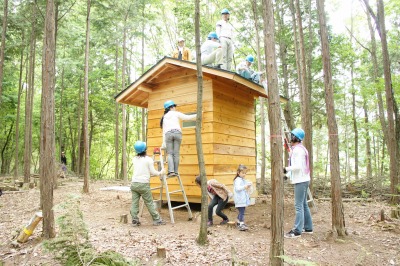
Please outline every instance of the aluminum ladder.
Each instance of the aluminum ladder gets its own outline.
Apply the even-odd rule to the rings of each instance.
[[[192,220],[193,216],[190,207],[183,185],[180,175],[177,175],[169,177],[165,173],[160,177],[161,186],[153,189],[156,189],[160,188],[160,196],[159,200],[162,204],[162,197],[164,187],[167,200],[169,212],[171,223],[175,223],[174,218],[173,210],[180,208],[186,207],[188,214],[188,220]],[[166,161],[165,156],[163,156],[162,152],[163,148],[155,148],[154,150],[153,157],[159,154],[159,161],[154,158],[154,162],[158,165],[159,172]],[[177,194],[181,193],[184,200],[184,204],[172,207],[171,203],[170,194]],[[168,180],[173,178],[177,178],[179,185],[179,189],[171,191],[169,189]]]

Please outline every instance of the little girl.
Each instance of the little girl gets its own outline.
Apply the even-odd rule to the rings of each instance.
[[[237,173],[234,179],[234,197],[235,207],[238,209],[239,213],[237,218],[239,222],[238,229],[241,231],[245,231],[249,228],[245,225],[244,220],[245,211],[246,207],[250,205],[249,189],[250,189],[252,185],[249,181],[245,180],[245,176],[247,171],[247,167],[244,165],[240,164],[237,170]]]

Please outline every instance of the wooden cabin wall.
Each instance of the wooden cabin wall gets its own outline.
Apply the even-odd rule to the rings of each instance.
[[[249,170],[246,179],[252,181],[255,189],[256,183],[256,169],[255,124],[254,101],[254,96],[246,92],[239,86],[232,83],[224,83],[213,80],[213,108],[214,160],[213,164],[214,168],[213,177],[225,185],[233,191],[233,179],[239,164],[245,164]]]

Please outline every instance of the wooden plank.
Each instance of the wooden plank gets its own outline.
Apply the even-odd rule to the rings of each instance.
[[[148,85],[150,84],[143,83],[141,84],[137,87],[137,90],[149,93],[152,93],[153,92],[153,88],[150,86]]]
[[[214,112],[213,113],[212,119],[211,121],[217,122],[228,125],[237,127],[238,128],[242,128],[252,130],[256,129],[255,128],[255,118],[254,116],[250,117],[251,121],[238,118],[233,113],[229,115],[230,114],[225,114]],[[210,113],[206,113],[204,117],[205,117],[205,119],[209,117],[205,116],[209,114]],[[209,121],[211,120],[206,120]]]
[[[164,86],[164,84],[160,85],[155,89],[151,95],[151,100],[164,99],[168,99],[176,95],[181,95],[179,94],[185,95],[191,93],[196,93],[197,91],[197,80],[194,80],[190,82],[179,82],[175,83],[170,86]],[[212,88],[210,84],[209,86],[205,86],[204,91],[204,93],[211,93]],[[159,109],[163,109],[162,105],[161,108],[156,108]]]
[[[224,164],[228,162],[232,164],[237,164],[237,165],[241,164],[250,165],[254,165],[255,163],[255,156],[239,156],[241,155],[236,156],[232,155],[228,155],[214,154],[214,159],[213,163],[216,164]],[[187,155],[188,157],[192,155]]]
[[[231,135],[229,136],[234,136],[252,139],[255,139],[255,128],[253,129],[246,129],[240,128],[233,126],[214,122],[213,127],[213,132],[218,133],[220,133],[215,135],[216,139],[221,138],[226,138],[226,136]],[[218,142],[221,143],[225,143],[223,142]]]
[[[244,106],[252,106],[254,102],[254,97],[250,92],[251,90],[241,85],[236,84],[238,85],[229,86],[228,84],[216,81],[213,81],[213,85],[214,97],[218,96],[220,97],[224,96],[225,98],[237,100],[247,105]]]
[[[192,112],[196,112],[197,110],[197,104],[195,103],[191,104],[185,105],[178,105],[177,107],[177,111],[184,113]],[[148,118],[149,120],[154,119],[159,119],[163,116],[164,112],[164,110],[161,105],[161,107],[160,109],[148,110]],[[207,101],[202,103],[203,107],[203,112],[209,112],[213,111],[213,104],[211,101]]]
[[[249,116],[250,117],[254,117],[254,113],[255,113],[253,105],[249,106],[240,105],[236,105],[232,102],[228,102],[222,99],[218,99],[214,98],[213,101],[214,107],[213,105],[213,110],[216,112],[228,114],[232,114],[237,115],[240,117],[245,117]],[[245,119],[248,120],[252,120],[250,119]]]

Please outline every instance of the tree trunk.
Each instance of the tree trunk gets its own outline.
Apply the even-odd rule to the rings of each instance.
[[[271,203],[271,229],[270,252],[269,261],[270,265],[283,265],[284,261],[282,257],[284,255],[283,234],[283,205],[284,201],[282,172],[283,166],[282,158],[283,152],[281,116],[280,100],[275,49],[275,36],[274,32],[275,26],[273,8],[273,4],[271,0],[263,0],[264,38],[266,65],[267,79],[269,95],[268,96],[268,116],[270,124],[270,139],[271,169],[271,192],[272,196]]]
[[[85,66],[84,89],[84,123],[83,121],[84,127],[84,145],[85,161],[84,176],[84,180],[83,193],[89,193],[90,164],[89,161],[90,160],[89,139],[88,125],[89,107],[89,90],[88,86],[89,58],[90,23],[90,14],[91,0],[87,0],[87,8],[86,31],[86,36],[85,59]]]
[[[30,181],[31,159],[32,151],[32,121],[33,111],[32,113],[33,105],[34,87],[35,69],[36,35],[36,5],[32,3],[32,21],[30,43],[29,68],[28,79],[28,85],[26,91],[25,106],[25,126],[24,149],[24,183],[29,183]]]
[[[12,122],[12,123],[9,130],[8,131],[6,139],[4,144],[1,150],[1,159],[0,164],[1,162],[0,172],[1,174],[5,174],[8,172],[9,164],[9,163],[6,157],[6,152],[8,144],[10,143],[11,135],[14,126],[14,122]]]
[[[265,108],[265,102],[263,97],[260,97],[259,100],[260,110],[260,114],[261,140],[261,169],[260,190],[259,188],[260,193],[265,194],[267,193],[265,185],[265,178],[266,160],[266,156],[265,133],[265,111],[264,106]],[[258,71],[261,71],[262,67],[261,62],[260,41],[258,29],[260,29],[258,19],[258,11],[257,0],[254,0],[250,3],[252,4],[252,8],[254,20],[254,24],[256,31],[255,35],[256,43],[257,60],[258,66]],[[261,84],[261,79],[260,82]]]
[[[19,133],[20,113],[21,102],[22,86],[23,65],[24,51],[24,49],[21,50],[20,67],[20,73],[19,78],[18,93],[17,114],[16,121],[15,142],[15,157],[14,155],[15,161],[14,174],[13,176],[15,181],[18,178],[19,172],[18,173],[19,167]],[[24,31],[22,31],[22,40],[21,42],[23,45],[24,41]]]
[[[115,143],[114,141],[115,149],[115,180],[118,180],[119,172],[119,105],[116,101],[115,104]],[[117,39],[116,43],[115,60],[115,92],[117,95],[119,87],[118,76],[118,67],[119,69],[118,60],[118,51],[119,43]]]
[[[0,107],[1,105],[2,99],[3,77],[4,61],[5,47],[5,43],[7,27],[7,23],[8,7],[8,0],[4,0],[4,12],[2,30],[1,44],[0,51]]]
[[[82,173],[82,169],[83,155],[84,152],[83,147],[83,124],[81,121],[81,114],[82,90],[82,77],[80,77],[79,95],[78,98],[79,99],[78,103],[77,122],[77,143],[78,147],[77,152],[77,159],[76,170],[75,170],[78,176]]]
[[[45,238],[53,238],[55,235],[55,227],[53,207],[53,194],[54,178],[56,174],[55,155],[55,99],[54,95],[55,87],[55,9],[54,0],[47,0],[45,22],[42,70],[42,90],[41,113],[40,155],[40,177],[41,199],[43,214],[43,234]]]
[[[310,176],[311,178],[310,183],[312,183],[313,177],[313,156],[312,133],[312,124],[311,101],[311,96],[307,82],[307,73],[305,52],[304,37],[302,21],[301,12],[300,7],[299,0],[295,0],[295,8],[298,33],[298,38],[299,64],[300,70],[299,81],[301,85],[300,90],[301,103],[300,105],[301,109],[302,127],[306,133],[303,141],[304,145],[308,151],[309,156],[310,168]]]
[[[126,109],[126,105],[122,105],[122,179],[123,179],[126,184],[127,182],[127,142],[127,132]],[[126,36],[127,26],[126,26],[128,15],[128,11],[125,16],[124,24],[123,39],[123,56],[122,61],[123,59],[122,66],[122,87],[124,90],[126,85],[125,81],[126,77],[125,78],[126,68]]]
[[[203,77],[201,61],[200,42],[200,0],[195,0],[195,35],[196,57],[197,75],[198,79],[197,100],[197,104],[196,133],[196,146],[199,168],[201,179],[201,222],[200,227],[199,234],[196,240],[199,245],[204,245],[208,243],[207,232],[208,210],[207,179],[205,165],[203,149],[202,144],[202,136],[201,136],[203,104],[202,102],[203,96]]]
[[[319,21],[322,52],[323,67],[324,71],[325,95],[325,99],[328,124],[329,140],[330,162],[331,186],[332,210],[332,231],[337,233],[338,236],[343,236],[347,234],[345,227],[344,213],[342,199],[341,195],[340,176],[339,149],[338,130],[335,115],[335,111],[333,93],[333,89],[330,54],[326,24],[326,16],[324,8],[324,0],[317,0],[317,8]]]
[[[372,172],[371,153],[371,147],[369,129],[370,128],[368,115],[368,111],[365,97],[364,99],[363,106],[364,116],[364,120],[366,133],[366,140],[365,138],[366,144],[366,163],[367,171],[366,176],[368,180],[371,180],[372,178]]]
[[[388,122],[388,147],[390,163],[390,168],[391,192],[393,196],[391,200],[393,204],[400,202],[400,197],[395,196],[399,194],[397,187],[399,178],[398,175],[398,164],[397,160],[398,152],[398,144],[396,141],[395,116],[398,117],[397,110],[397,105],[394,97],[392,85],[390,65],[390,61],[389,57],[386,33],[384,5],[382,0],[377,0],[377,13],[376,17],[368,2],[368,0],[364,0],[365,5],[368,10],[370,14],[374,19],[377,26],[378,33],[381,38],[381,43],[383,62],[384,75],[385,87],[386,103]]]

